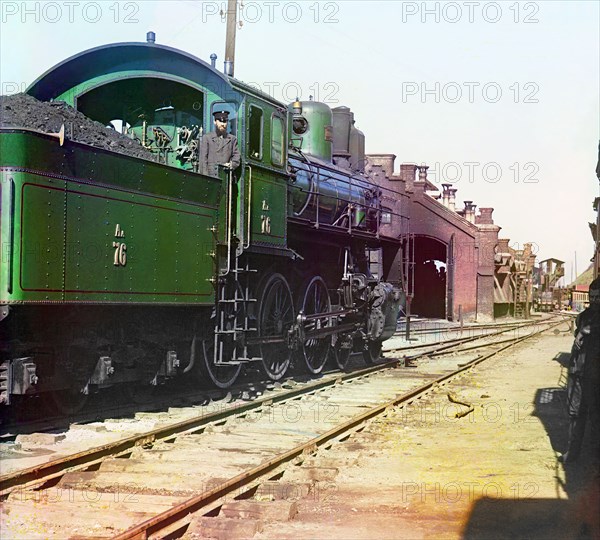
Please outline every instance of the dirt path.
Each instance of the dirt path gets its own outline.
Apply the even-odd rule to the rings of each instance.
[[[332,539],[379,538],[407,539],[428,538],[508,539],[525,538],[598,538],[598,478],[592,452],[594,443],[586,434],[585,451],[580,463],[565,469],[556,458],[565,449],[568,423],[564,408],[566,372],[562,365],[572,344],[571,334],[548,334],[487,362],[426,398],[389,414],[387,418],[372,424],[341,448],[320,453],[319,458],[348,463],[348,448],[354,449],[355,466],[341,467],[335,480],[318,484],[311,496],[298,501],[298,513],[294,520],[269,524],[256,538],[323,538]],[[457,419],[455,413],[467,411],[467,407],[450,403],[448,392],[474,406],[473,412]]]

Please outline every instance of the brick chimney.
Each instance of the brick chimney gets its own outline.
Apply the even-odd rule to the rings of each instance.
[[[419,175],[418,176],[418,181],[424,183],[428,182],[427,181],[427,171],[429,167],[425,165],[420,165],[422,166],[418,166]]]
[[[383,185],[386,175],[384,170],[381,164],[376,164],[372,163],[369,167],[369,173],[376,184]]]
[[[446,183],[442,185],[442,204],[446,207],[450,206],[449,205],[449,189],[451,185]]]
[[[473,204],[470,205],[469,214],[469,221],[474,224],[475,222],[475,218],[476,210],[477,205]]]
[[[492,215],[494,208],[489,207],[485,208],[481,207],[479,211],[480,213],[475,218],[475,224],[492,224],[494,223]]]
[[[367,154],[366,157],[371,165],[381,165],[382,168],[386,176],[391,179],[394,173],[394,166],[396,155],[392,154]]]
[[[400,165],[400,177],[405,183],[406,188],[408,191],[412,191],[414,186],[415,178],[416,171],[417,167],[415,164],[410,164],[404,163]]]
[[[498,239],[497,249],[497,253],[501,253],[508,254],[510,253],[509,246],[510,239]]]
[[[475,219],[475,209],[476,205],[473,204],[473,201],[468,200],[470,201],[464,201],[464,205],[463,214],[465,219],[471,223],[474,223]]]
[[[453,211],[456,211],[456,192],[459,190],[456,188],[450,188],[448,191],[449,196],[448,201],[448,208]]]

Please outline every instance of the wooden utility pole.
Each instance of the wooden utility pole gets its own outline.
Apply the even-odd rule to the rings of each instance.
[[[226,41],[225,56],[225,65],[226,67],[225,71],[227,75],[234,76],[235,50],[235,45],[237,21],[237,0],[228,0],[227,11]]]

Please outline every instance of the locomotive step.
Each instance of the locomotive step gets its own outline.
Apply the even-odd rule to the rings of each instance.
[[[245,332],[256,331],[259,329],[255,328],[246,328],[248,329],[240,328],[235,328],[237,329],[227,330],[217,330],[216,329],[215,334],[233,334],[239,332]]]
[[[262,361],[262,357],[238,357],[226,362],[217,361],[213,364],[218,367],[245,364],[245,363]]]
[[[229,362],[217,362],[216,361],[215,366],[220,366],[235,365],[242,364],[250,362],[255,362],[262,361],[262,357],[239,357]]]

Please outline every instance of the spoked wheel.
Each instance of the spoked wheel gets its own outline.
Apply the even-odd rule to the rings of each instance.
[[[301,296],[299,302],[300,308],[304,315],[308,316],[321,313],[326,313],[331,312],[331,303],[327,287],[324,281],[320,276],[316,276],[309,281],[301,290]],[[321,372],[327,360],[332,341],[332,335],[317,337],[308,337],[301,347],[299,354],[303,359],[308,371],[316,375]],[[306,334],[317,331],[332,325],[332,318],[321,318],[306,321],[304,328]]]
[[[215,365],[215,358],[214,354],[215,346],[215,339],[214,337],[201,341],[201,359],[203,367],[203,371],[213,384],[221,389],[228,388],[235,382],[241,371],[241,364],[219,365]],[[222,348],[223,358],[229,358],[232,351],[231,347],[227,344],[219,344],[224,345]]]
[[[335,334],[332,339],[332,345],[331,349],[333,358],[337,367],[341,370],[345,370],[352,352],[352,344],[350,336],[345,336],[342,334]],[[347,343],[349,339],[351,343]]]
[[[50,396],[53,404],[58,412],[63,415],[72,415],[76,414],[82,410],[88,401],[89,395],[84,393],[80,389],[72,388],[68,388],[66,389],[53,391]]]
[[[381,357],[382,345],[382,341],[370,341],[365,344],[365,348],[363,350],[363,356],[365,363],[369,364],[373,363]]]
[[[236,343],[234,339],[234,334],[222,334],[218,336],[214,335],[201,342],[200,363],[202,371],[214,385],[222,389],[230,387],[236,380],[241,371],[242,364],[215,365],[220,360],[229,361],[236,350]],[[211,322],[211,326],[230,331],[243,326],[246,314],[245,308],[244,295],[240,284],[229,280],[224,286],[224,290],[220,291],[221,298],[228,301],[216,306]],[[217,347],[217,355],[215,355],[215,343]],[[191,345],[194,349],[195,342]]]
[[[294,323],[294,312],[292,295],[287,280],[280,274],[276,273],[271,275],[262,288],[259,298],[259,312],[258,321],[259,339],[264,340],[260,345],[263,367],[267,375],[273,380],[279,380],[284,376],[290,364],[291,354],[287,341],[288,331]]]

